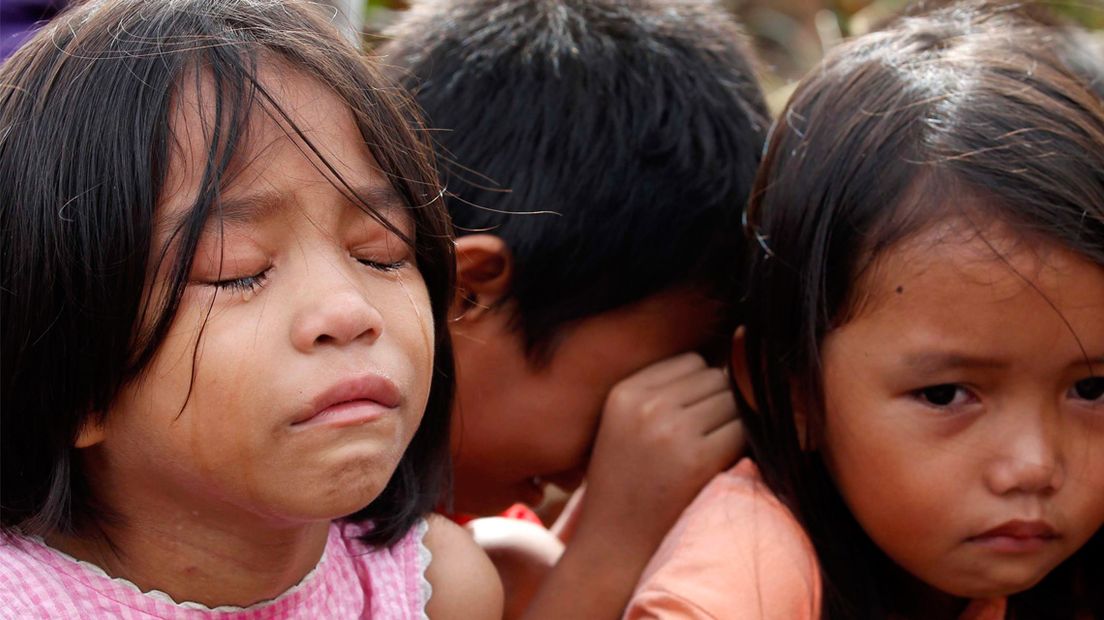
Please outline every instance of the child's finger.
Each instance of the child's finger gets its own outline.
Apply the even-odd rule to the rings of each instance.
[[[746,445],[745,429],[740,419],[733,419],[717,428],[706,436],[703,445],[703,454],[707,456],[715,467],[719,469],[730,465],[745,451]]]
[[[644,368],[638,371],[623,382],[627,384],[630,383],[637,386],[663,385],[669,383],[706,367],[704,359],[698,353],[685,353],[673,357],[667,358]]]
[[[696,372],[681,378],[661,388],[661,391],[668,395],[675,403],[685,407],[689,407],[712,397],[720,393],[729,391],[729,382],[727,376],[723,370],[716,368],[703,368]]]
[[[727,387],[724,391],[716,393],[683,410],[687,427],[695,430],[698,435],[705,436],[711,434],[725,425],[737,419],[738,413],[734,395]]]

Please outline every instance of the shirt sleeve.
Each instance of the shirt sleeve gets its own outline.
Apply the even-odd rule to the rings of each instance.
[[[820,617],[821,586],[815,552],[803,530],[786,508],[745,467],[721,474],[708,485],[686,511],[665,539],[644,573],[624,616],[628,620],[658,619],[763,620],[814,620]]]

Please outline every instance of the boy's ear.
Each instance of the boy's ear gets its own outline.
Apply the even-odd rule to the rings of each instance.
[[[90,447],[102,442],[106,437],[106,433],[102,421],[98,416],[89,414],[84,420],[74,442],[74,447],[80,449]]]
[[[758,410],[752,387],[746,352],[746,330],[745,326],[739,326],[733,333],[732,340],[730,366],[735,385],[744,401],[750,405],[753,409]]]
[[[457,291],[449,315],[451,321],[469,321],[477,319],[490,309],[508,293],[512,280],[513,258],[505,242],[499,237],[489,234],[472,234],[460,237],[455,241],[457,262]]]

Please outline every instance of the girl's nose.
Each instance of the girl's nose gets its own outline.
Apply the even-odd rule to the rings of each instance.
[[[1062,486],[1065,474],[1061,454],[1060,433],[1047,422],[1037,417],[1029,423],[1019,426],[1011,435],[1002,437],[998,456],[990,465],[986,481],[991,491],[998,495],[1019,494],[1051,494]]]
[[[293,344],[300,352],[308,353],[324,345],[344,345],[360,339],[367,343],[375,342],[382,334],[383,318],[380,312],[368,299],[365,291],[340,277],[330,278],[326,285],[305,287],[302,292],[303,297],[293,320],[291,337]]]

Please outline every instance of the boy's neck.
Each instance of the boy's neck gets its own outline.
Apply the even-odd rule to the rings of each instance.
[[[169,508],[166,513],[127,514],[102,525],[93,533],[87,530],[76,535],[55,533],[46,537],[47,544],[78,559],[96,564],[110,576],[128,579],[144,592],[160,590],[177,602],[195,602],[211,607],[227,605],[244,607],[275,598],[300,582],[320,561],[328,537],[329,523],[323,522],[284,527],[266,527],[255,523],[230,525],[224,519],[225,515],[204,514],[200,511],[190,511],[187,515]]]

